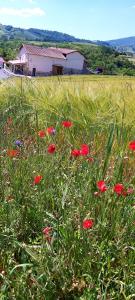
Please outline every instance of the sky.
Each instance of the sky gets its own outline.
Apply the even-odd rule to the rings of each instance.
[[[107,40],[131,36],[135,36],[135,0],[0,0],[0,23],[7,25],[12,25],[16,27],[27,28],[35,28],[60,31],[81,38],[92,40]]]

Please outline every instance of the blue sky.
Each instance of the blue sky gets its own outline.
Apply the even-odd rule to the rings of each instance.
[[[28,28],[32,27],[51,30],[55,30],[73,35],[77,37],[95,40],[105,40],[131,36],[135,36],[135,0],[0,0],[0,23],[7,25],[11,25],[24,28]]]

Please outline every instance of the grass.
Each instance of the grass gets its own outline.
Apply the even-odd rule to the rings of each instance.
[[[73,76],[73,77],[29,79],[11,79],[0,83],[0,119],[1,123],[0,134],[0,197],[1,201],[0,222],[0,281],[1,287],[0,300],[15,299],[19,300],[28,299],[41,300],[66,299],[97,300],[135,299],[135,274],[134,270],[135,260],[134,226],[135,218],[135,196],[134,192],[135,180],[135,153],[128,149],[129,141],[134,140],[135,124],[135,82],[134,78],[83,76]],[[87,144],[90,148],[90,154],[87,156],[71,157],[71,150],[80,148],[82,144]],[[114,193],[114,186],[118,183],[124,184],[125,190],[132,189],[132,193],[125,195]],[[56,129],[56,135],[47,135],[43,138],[39,137],[38,132],[52,126]],[[104,180],[108,189],[104,193],[98,190],[97,184],[98,180]],[[95,224],[89,229],[83,229],[83,221],[89,219]],[[61,122],[65,120],[70,120],[74,125],[69,128],[64,128]],[[50,144],[56,144],[56,152],[50,155],[47,150]],[[19,150],[19,155],[11,158],[7,150]],[[42,180],[36,185],[32,184],[36,175],[42,175]],[[22,141],[23,145],[20,147],[15,145],[16,140]],[[43,234],[43,229],[49,227],[49,233]],[[88,157],[94,159],[89,162]]]

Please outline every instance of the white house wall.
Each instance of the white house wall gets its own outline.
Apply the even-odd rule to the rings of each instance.
[[[36,68],[37,73],[44,73],[48,74],[52,72],[52,66],[55,65],[59,65],[65,67],[65,60],[46,57],[33,55],[29,55],[28,58],[28,67],[30,72],[32,72],[33,68]]]
[[[22,47],[19,53],[18,59],[19,58],[22,62],[26,62],[28,58],[25,50],[24,47]]]
[[[70,69],[79,70],[83,70],[84,62],[84,58],[81,54],[77,52],[73,52],[73,53],[67,55],[66,68]]]

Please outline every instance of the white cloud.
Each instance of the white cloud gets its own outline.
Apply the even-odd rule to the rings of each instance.
[[[24,8],[20,9],[12,8],[0,7],[0,15],[5,16],[17,16],[26,18],[34,16],[41,16],[45,15],[45,11],[42,9],[38,7],[34,8]]]

